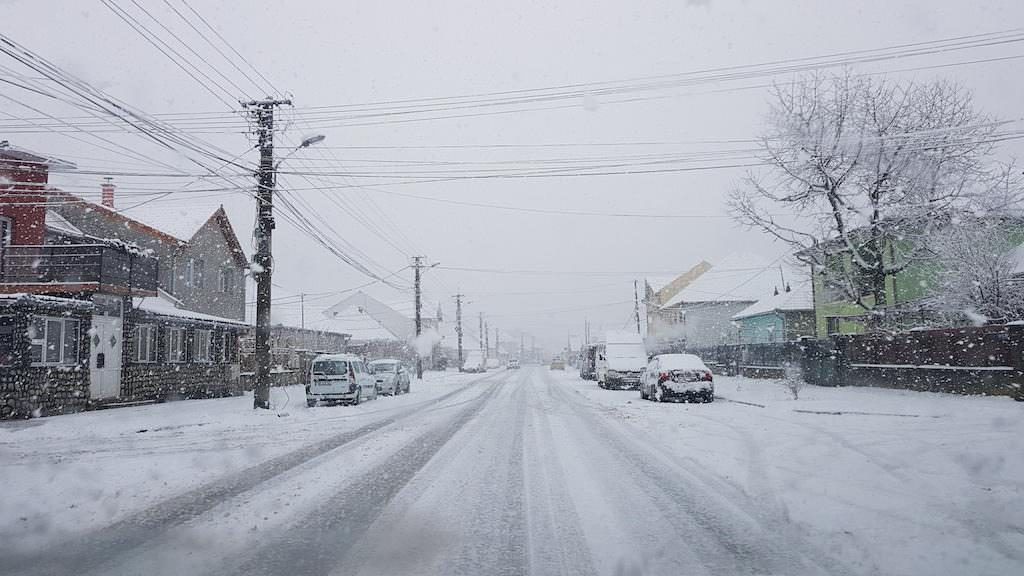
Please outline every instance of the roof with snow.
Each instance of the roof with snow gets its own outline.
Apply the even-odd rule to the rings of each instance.
[[[187,243],[194,237],[196,232],[209,222],[215,223],[220,229],[230,248],[231,253],[240,267],[248,267],[248,260],[222,204],[206,202],[197,202],[191,199],[183,202],[176,198],[173,204],[155,202],[131,206],[124,209],[114,209],[55,188],[50,188],[51,198],[50,202],[59,207],[62,203],[72,202],[87,205],[90,214],[97,214],[164,242],[171,243]]]
[[[180,201],[182,197],[187,198],[187,194],[181,194],[174,203],[160,202],[154,202],[117,209],[117,213],[135,220],[174,237],[184,242],[189,241],[223,206],[218,202],[190,199],[184,202]]]
[[[26,149],[10,145],[6,139],[0,142],[0,160],[7,160],[29,164],[43,165],[54,171],[63,170],[68,171],[77,169],[74,163],[56,158],[45,154],[33,152]]]
[[[661,307],[665,308],[682,303],[720,302],[755,302],[766,294],[771,294],[780,281],[779,267],[774,262],[761,257],[748,254],[732,254],[718,262],[671,298]]]
[[[791,285],[790,291],[783,291],[763,298],[733,316],[733,320],[748,318],[778,311],[808,311],[813,310],[813,293],[810,281],[804,281],[797,284]]]
[[[85,234],[54,210],[48,209],[45,212],[45,227],[65,235],[74,236],[85,236]]]
[[[156,297],[133,297],[133,307],[157,315],[185,319],[243,326],[249,326],[248,323],[236,320],[188,310],[180,307],[175,299],[161,290]]]
[[[358,291],[322,312],[326,321],[317,322],[317,327],[352,334],[352,341],[365,340],[397,340],[403,342],[409,341],[415,333],[413,320],[380,301],[361,291]]]

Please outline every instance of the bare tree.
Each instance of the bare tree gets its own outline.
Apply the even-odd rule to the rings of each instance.
[[[913,263],[933,256],[926,242],[918,241],[958,207],[965,194],[983,174],[983,164],[996,123],[974,111],[970,94],[953,84],[941,81],[925,84],[892,82],[847,74],[830,76],[812,75],[774,89],[768,131],[760,142],[764,160],[770,168],[762,173],[751,173],[729,199],[732,213],[739,222],[761,230],[790,245],[797,257],[825,276],[826,285],[845,299],[867,310],[887,305],[885,277],[900,272]]]
[[[948,324],[964,319],[976,324],[1019,319],[1024,312],[1024,283],[1015,275],[1024,251],[1021,246],[1024,223],[1020,210],[1024,182],[1017,167],[1012,164],[1001,168],[981,194],[976,195],[970,211],[957,214],[932,238],[931,245],[935,253],[939,281],[932,294],[926,301],[926,306],[940,314]]]

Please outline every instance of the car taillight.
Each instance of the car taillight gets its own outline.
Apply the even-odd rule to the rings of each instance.
[[[349,370],[349,376],[348,374],[349,379],[353,381],[355,380],[355,375],[354,370],[350,365]]]
[[[703,376],[702,380],[707,381],[713,381],[713,376],[711,372],[709,371],[705,371],[703,375]]]
[[[349,392],[352,393],[356,391],[356,384],[354,381],[350,383],[349,388]]]
[[[668,372],[662,372],[659,374],[659,378],[658,383],[660,384],[665,382],[671,379],[671,374]]]

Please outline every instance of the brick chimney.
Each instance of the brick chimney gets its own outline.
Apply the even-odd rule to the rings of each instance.
[[[101,204],[107,208],[114,209],[114,201],[115,187],[112,181],[112,177],[105,177],[101,189],[102,191]]]

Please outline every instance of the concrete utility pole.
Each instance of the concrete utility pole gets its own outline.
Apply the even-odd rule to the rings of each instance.
[[[244,108],[252,107],[258,126],[258,144],[260,151],[260,161],[257,176],[258,181],[257,200],[257,222],[255,230],[257,249],[251,269],[257,285],[255,342],[256,370],[254,390],[254,408],[269,409],[270,373],[271,358],[270,350],[271,294],[272,266],[272,231],[275,225],[272,212],[273,196],[276,179],[276,168],[273,158],[273,133],[274,113],[277,106],[291,104],[290,100],[268,99],[243,103]]]
[[[463,294],[459,293],[454,296],[456,303],[456,328],[458,351],[458,367],[461,372],[463,365],[463,341],[462,318],[462,302]]]
[[[481,311],[479,314],[479,325],[478,334],[480,335],[479,342],[480,350],[483,355],[484,349],[484,327],[483,314]]]
[[[638,282],[634,279],[634,311],[635,315],[637,332],[642,335],[641,326],[639,306],[638,287]]]
[[[484,325],[484,358],[485,360],[490,357],[489,336],[489,327],[487,322],[485,320]]]
[[[415,300],[415,323],[416,345],[416,365],[417,379],[422,381],[422,359],[419,352],[419,340],[422,328],[421,309],[421,275],[422,261],[424,257],[420,256],[413,256],[414,278]]]

